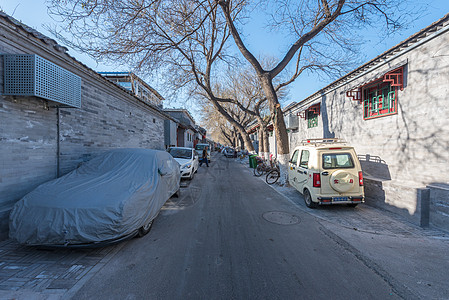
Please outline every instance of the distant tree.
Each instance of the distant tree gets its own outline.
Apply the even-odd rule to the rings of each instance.
[[[253,69],[246,66],[237,66],[227,76],[222,88],[216,89],[222,93],[221,98],[224,103],[233,104],[226,107],[234,109],[231,115],[235,115],[236,110],[244,114],[243,120],[253,121],[257,120],[259,131],[259,155],[268,159],[269,153],[269,148],[267,127],[271,120],[268,108],[268,103],[256,74]],[[277,96],[280,101],[287,96],[287,91],[285,86],[277,84],[276,89]],[[264,65],[268,65],[274,61],[266,57],[261,60]],[[245,128],[249,122],[241,123]],[[276,83],[280,81],[276,79],[272,82]],[[279,76],[279,79],[283,79],[284,76]]]
[[[202,100],[202,106],[203,108],[200,113],[203,125],[212,136],[213,140],[225,145],[230,145],[235,146],[236,141],[237,131],[220,113],[218,113],[210,102],[206,100]]]

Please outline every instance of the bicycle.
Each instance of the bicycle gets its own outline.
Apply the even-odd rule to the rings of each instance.
[[[280,170],[278,165],[276,164],[274,168],[273,168],[267,173],[266,178],[266,183],[269,184],[273,184],[277,182],[280,177]]]
[[[268,172],[271,170],[271,166],[266,163],[265,161],[261,160],[259,160],[256,168],[254,168],[254,175],[257,177],[259,177]]]
[[[241,151],[239,155],[239,158],[242,160],[246,158],[249,154],[248,151],[244,150],[245,151]]]

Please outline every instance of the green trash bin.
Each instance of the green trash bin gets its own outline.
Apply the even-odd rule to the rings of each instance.
[[[257,163],[256,159],[257,155],[250,155],[249,158],[249,167],[251,168],[255,168],[257,167]]]

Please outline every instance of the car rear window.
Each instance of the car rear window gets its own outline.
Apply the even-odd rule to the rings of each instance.
[[[322,156],[323,169],[333,169],[350,168],[354,168],[354,164],[351,153],[324,153]]]

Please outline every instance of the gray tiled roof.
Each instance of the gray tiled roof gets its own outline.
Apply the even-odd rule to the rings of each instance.
[[[68,48],[65,47],[58,44],[55,40],[50,38],[36,30],[30,27],[18,20],[10,16],[4,12],[0,10],[0,18],[1,18],[14,25],[21,28],[22,29],[26,32],[30,34],[44,42],[46,44],[53,45],[58,50],[63,52],[67,52]]]

